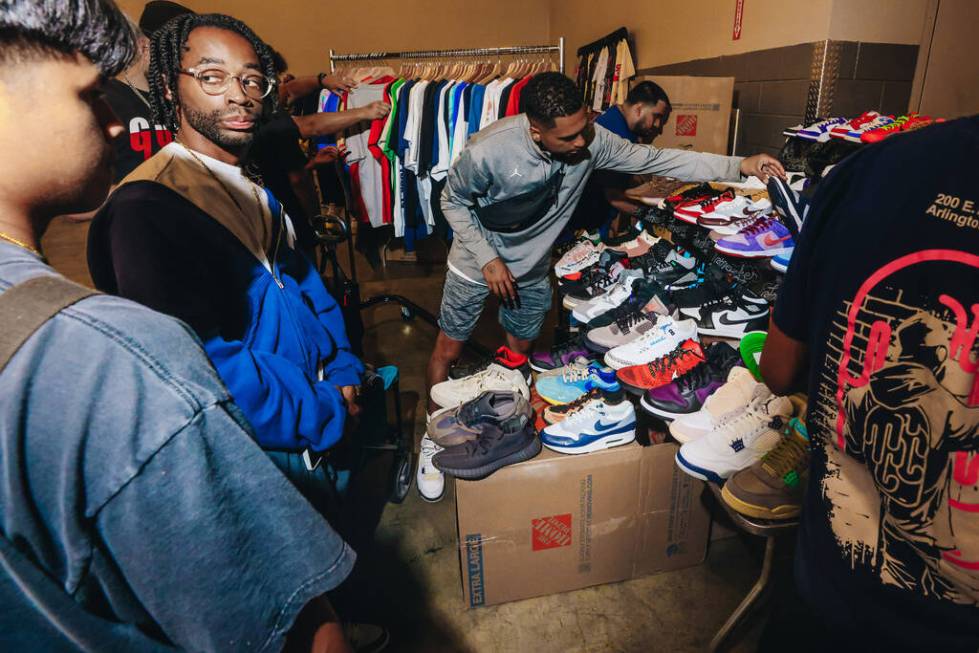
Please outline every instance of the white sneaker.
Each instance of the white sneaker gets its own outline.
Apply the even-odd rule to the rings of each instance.
[[[435,444],[426,433],[420,441],[420,451],[416,474],[416,486],[422,499],[429,502],[437,502],[441,500],[444,494],[445,482],[444,474],[433,465],[433,458],[442,448]]]
[[[705,435],[719,426],[726,419],[742,411],[750,401],[755,387],[759,384],[748,369],[738,366],[729,371],[726,383],[708,397],[700,411],[678,417],[669,424],[670,434],[681,444],[692,441]]]
[[[639,270],[626,270],[621,274],[616,282],[604,293],[585,302],[579,303],[573,310],[572,315],[574,319],[582,323],[586,323],[610,310],[619,306],[632,296],[633,286],[636,281],[643,278],[643,272]]]
[[[635,365],[641,365],[665,356],[678,346],[688,339],[699,342],[696,321],[687,319],[678,321],[668,316],[661,316],[657,321],[655,328],[637,339],[608,351],[604,357],[606,365],[616,370]]]
[[[580,241],[573,247],[563,255],[555,265],[554,269],[557,276],[560,277],[578,272],[598,262],[601,254],[605,246],[600,241],[597,245],[591,240],[586,238]]]
[[[635,410],[632,404],[624,395],[622,389],[592,399],[562,421],[547,426],[540,434],[542,444],[552,450],[566,454],[583,454],[624,445],[634,441],[637,423]]]
[[[512,370],[493,362],[484,370],[471,376],[460,379],[450,380],[437,384],[431,388],[431,399],[442,408],[454,407],[476,398],[484,391],[519,392],[525,399],[530,400],[530,391],[525,377],[519,369]]]
[[[719,426],[702,437],[682,445],[676,456],[676,462],[684,472],[702,480],[721,483],[735,473],[750,466],[759,460],[782,439],[781,426],[794,416],[795,409],[789,397],[774,396],[764,384],[759,384],[754,388],[751,400],[742,412],[726,420]]]

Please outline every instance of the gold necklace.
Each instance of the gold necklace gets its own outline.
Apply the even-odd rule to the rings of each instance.
[[[4,240],[27,250],[35,254],[44,260],[44,255],[36,248],[26,243],[4,233],[0,231],[0,239]]]
[[[140,90],[129,80],[128,76],[123,75],[123,80],[129,87],[133,92],[150,110],[152,115],[152,107],[150,103],[144,96]]]

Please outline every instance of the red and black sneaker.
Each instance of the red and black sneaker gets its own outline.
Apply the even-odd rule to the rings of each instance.
[[[519,370],[523,373],[528,385],[532,383],[532,374],[527,356],[513,351],[506,346],[500,346],[494,356],[469,364],[456,363],[451,366],[449,372],[449,379],[455,380],[471,376],[486,369],[489,365],[494,363],[512,370]]]
[[[667,197],[665,201],[666,209],[671,211],[681,204],[691,201],[699,201],[709,196],[716,195],[718,192],[705,182],[692,187],[680,192]]]

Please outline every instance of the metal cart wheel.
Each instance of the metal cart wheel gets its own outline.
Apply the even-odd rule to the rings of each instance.
[[[399,504],[403,502],[410,490],[412,482],[413,472],[413,462],[411,452],[407,452],[398,464],[391,493],[389,500],[392,503]]]

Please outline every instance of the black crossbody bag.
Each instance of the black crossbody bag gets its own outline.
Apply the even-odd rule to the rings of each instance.
[[[527,192],[484,206],[476,206],[473,210],[481,225],[489,231],[503,233],[514,233],[526,230],[541,220],[556,202],[564,176],[563,166],[548,179],[542,186]]]

